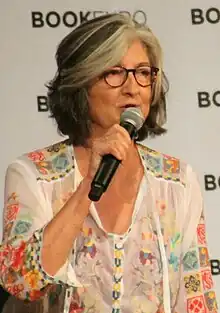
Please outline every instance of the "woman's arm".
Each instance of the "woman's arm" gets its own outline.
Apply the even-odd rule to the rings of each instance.
[[[61,267],[66,261],[73,246],[73,243],[77,236],[81,228],[83,222],[88,213],[91,202],[88,197],[89,189],[91,184],[90,180],[84,179],[76,191],[67,202],[64,206],[54,218],[49,222],[45,228],[43,237],[42,252],[42,265],[45,271],[51,275],[54,275]]]
[[[209,313],[218,312],[217,300],[216,295],[214,289],[214,285],[212,277],[209,255],[206,238],[205,229],[205,223],[203,213],[198,224],[196,233],[192,243],[188,251],[184,255],[181,261],[181,272],[182,272],[180,284],[180,291],[177,303],[177,309],[180,313],[183,308],[184,306],[184,312],[191,313],[202,312]]]
[[[203,205],[203,199],[198,180],[195,173],[190,169],[188,172],[188,180],[186,188],[186,204],[185,224],[183,234],[183,241],[182,245],[183,247],[182,256],[180,260],[180,289],[176,307],[175,308],[177,312],[198,313],[202,312],[209,313],[217,313],[218,311],[216,295],[214,289],[214,285],[212,277],[208,248],[206,236],[206,229]]]
[[[20,163],[14,163],[7,169],[5,184],[4,219],[3,232],[3,239],[0,249],[0,277],[2,286],[10,293],[19,298],[23,299],[34,300],[42,296],[50,284],[65,283],[67,267],[63,266],[63,272],[61,266],[67,261],[69,253],[72,248],[74,240],[88,211],[90,202],[87,198],[89,183],[88,179],[83,181],[71,198],[54,218],[48,211],[48,204],[44,199],[43,194],[34,175],[32,177]],[[56,273],[61,267],[61,272],[57,278]]]

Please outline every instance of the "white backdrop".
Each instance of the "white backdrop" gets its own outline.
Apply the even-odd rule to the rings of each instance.
[[[198,173],[205,199],[208,239],[211,259],[220,260],[219,230],[220,226],[220,195],[219,184],[212,190],[206,190],[204,180],[205,175],[212,175],[217,181],[220,174],[219,158],[220,150],[219,134],[220,130],[219,116],[220,110],[220,86],[219,81],[220,63],[219,59],[220,41],[220,5],[219,0],[152,0],[120,1],[116,0],[106,1],[96,0],[92,2],[88,0],[75,1],[69,0],[21,0],[8,0],[0,2],[0,88],[1,104],[0,131],[1,141],[0,186],[0,200],[3,207],[4,178],[6,167],[17,156],[31,150],[42,147],[60,139],[52,122],[48,117],[48,112],[38,112],[37,96],[46,96],[46,89],[43,84],[51,79],[55,71],[55,61],[54,56],[57,43],[72,29],[67,25],[80,24],[80,14],[89,18],[102,14],[107,11],[128,11],[140,21],[146,21],[158,37],[163,47],[164,53],[164,67],[170,82],[170,89],[168,97],[168,135],[144,143],[163,152],[183,159],[190,163]],[[214,276],[218,296],[220,300],[220,273],[218,263],[215,262]],[[211,102],[202,101],[203,108],[199,106],[198,92],[207,92]],[[43,16],[43,22],[35,17]],[[61,21],[58,26],[57,20],[60,15]],[[31,18],[34,11],[35,20]],[[215,93],[214,103],[211,99]],[[62,22],[63,15],[67,18]]]

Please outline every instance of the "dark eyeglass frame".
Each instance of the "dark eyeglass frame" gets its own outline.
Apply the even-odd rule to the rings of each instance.
[[[101,76],[102,79],[103,77],[107,85],[111,86],[112,88],[116,88],[121,87],[127,80],[129,72],[130,73],[132,73],[138,85],[142,87],[146,87],[151,86],[156,79],[159,68],[153,66],[149,66],[145,65],[147,66],[142,66],[140,67],[127,69],[127,68],[120,66],[115,67],[118,69],[123,69],[126,74],[124,77],[124,79],[121,84],[120,84],[116,86],[111,85],[107,80],[107,76],[111,73],[110,72],[115,69],[105,71]],[[150,84],[142,84],[137,80],[136,75],[137,71],[143,68],[150,68],[150,74],[152,78],[152,80]]]

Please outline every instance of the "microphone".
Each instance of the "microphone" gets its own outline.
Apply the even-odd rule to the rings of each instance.
[[[122,161],[110,154],[108,154],[103,156],[99,167],[95,175],[91,184],[91,188],[88,196],[90,200],[94,201],[98,201],[104,192],[106,191],[109,184],[118,167],[121,162]],[[144,122],[144,117],[140,109],[136,107],[129,107],[121,114],[120,121],[120,125],[127,130],[132,140],[137,136],[137,132],[142,126]]]

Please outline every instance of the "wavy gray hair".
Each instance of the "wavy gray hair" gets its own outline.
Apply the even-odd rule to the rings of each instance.
[[[166,112],[165,93],[168,88],[168,82],[162,70],[162,51],[158,40],[149,27],[137,23],[130,17],[126,15],[117,13],[113,13],[94,19],[82,24],[67,35],[61,42],[58,47],[56,55],[58,70],[54,79],[50,82],[48,96],[51,116],[55,118],[57,122],[59,131],[64,135],[68,135],[74,145],[84,145],[86,140],[90,134],[91,121],[89,117],[88,100],[88,88],[93,79],[99,76],[108,68],[120,62],[120,61],[133,41],[139,39],[145,48],[150,61],[150,65],[159,68],[159,72],[156,80],[152,87],[152,100],[150,113],[145,123],[139,132],[139,136],[138,140],[142,140],[146,138],[148,133],[158,135],[166,131],[162,127],[166,120]]]

